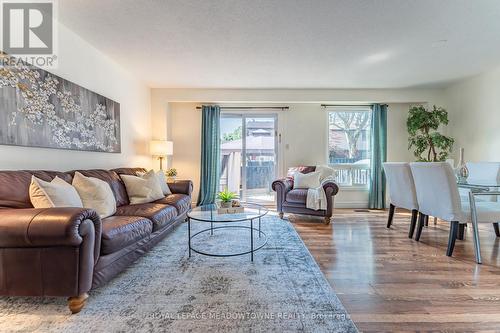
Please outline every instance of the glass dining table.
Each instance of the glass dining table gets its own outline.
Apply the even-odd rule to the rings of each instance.
[[[477,216],[476,197],[485,196],[500,196],[500,181],[489,179],[491,180],[475,179],[469,179],[467,180],[458,180],[457,184],[459,188],[464,188],[469,190],[468,194],[470,206],[472,227],[473,227],[474,242],[476,261],[479,265],[482,263],[480,247],[478,224]]]

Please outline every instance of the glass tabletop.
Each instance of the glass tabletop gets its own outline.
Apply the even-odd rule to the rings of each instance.
[[[459,187],[474,188],[500,188],[500,181],[493,179],[468,179],[464,181],[457,180],[457,184]]]
[[[236,222],[248,220],[257,219],[267,214],[268,210],[264,207],[256,204],[248,203],[241,203],[244,208],[244,212],[240,213],[224,214],[219,214],[217,210],[217,206],[214,204],[199,206],[194,208],[187,214],[189,218],[194,220],[206,222]]]

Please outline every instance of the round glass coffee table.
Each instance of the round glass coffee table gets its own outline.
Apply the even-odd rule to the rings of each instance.
[[[251,261],[253,261],[254,253],[267,244],[267,235],[261,229],[261,218],[267,214],[268,210],[262,206],[255,204],[243,203],[244,211],[241,213],[219,214],[215,204],[206,205],[197,207],[188,212],[187,216],[188,220],[188,234],[189,258],[192,251],[202,255],[217,257],[226,257],[239,256],[249,254],[251,255]],[[250,250],[246,250],[242,252],[224,253],[217,253],[206,251],[192,246],[193,240],[208,233],[212,236],[220,230],[233,230],[240,233],[242,229],[248,231],[248,241],[250,245]],[[192,234],[192,222],[210,223],[210,226]],[[258,234],[259,241],[256,247],[254,243],[254,232]],[[254,221],[258,222],[258,226],[254,228]]]

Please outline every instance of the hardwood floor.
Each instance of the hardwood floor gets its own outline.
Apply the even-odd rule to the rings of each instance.
[[[451,259],[445,255],[450,224],[441,220],[434,226],[432,218],[422,234],[420,242],[407,238],[411,213],[397,210],[391,230],[386,228],[387,211],[356,212],[351,209],[337,209],[331,225],[321,224],[322,219],[304,217],[297,215],[286,215],[295,227],[360,330],[365,332],[402,331],[414,332],[419,331],[466,332],[479,331],[500,332],[500,238],[496,238],[492,224],[480,225],[480,234],[483,265],[475,264],[471,227],[467,228],[465,241],[456,241],[455,251]]]

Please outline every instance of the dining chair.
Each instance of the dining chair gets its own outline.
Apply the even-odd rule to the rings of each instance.
[[[446,256],[451,256],[454,248],[456,239],[463,239],[463,228],[465,224],[471,222],[471,211],[469,203],[465,201],[461,201],[455,176],[452,168],[447,162],[416,162],[410,164],[411,169],[415,185],[418,205],[420,213],[415,240],[419,241],[423,228],[425,216],[434,216],[451,223]],[[494,223],[500,221],[500,203],[486,201],[480,202],[476,202],[477,218],[477,223]],[[473,223],[472,227],[475,239],[479,236],[477,228]],[[476,253],[480,252],[478,244],[476,247]]]
[[[388,229],[392,224],[395,211],[396,208],[402,208],[411,211],[411,219],[408,237],[412,239],[415,229],[418,212],[418,204],[416,195],[415,186],[409,163],[401,162],[385,162],[383,166],[389,188],[389,194],[390,204],[387,225]]]

